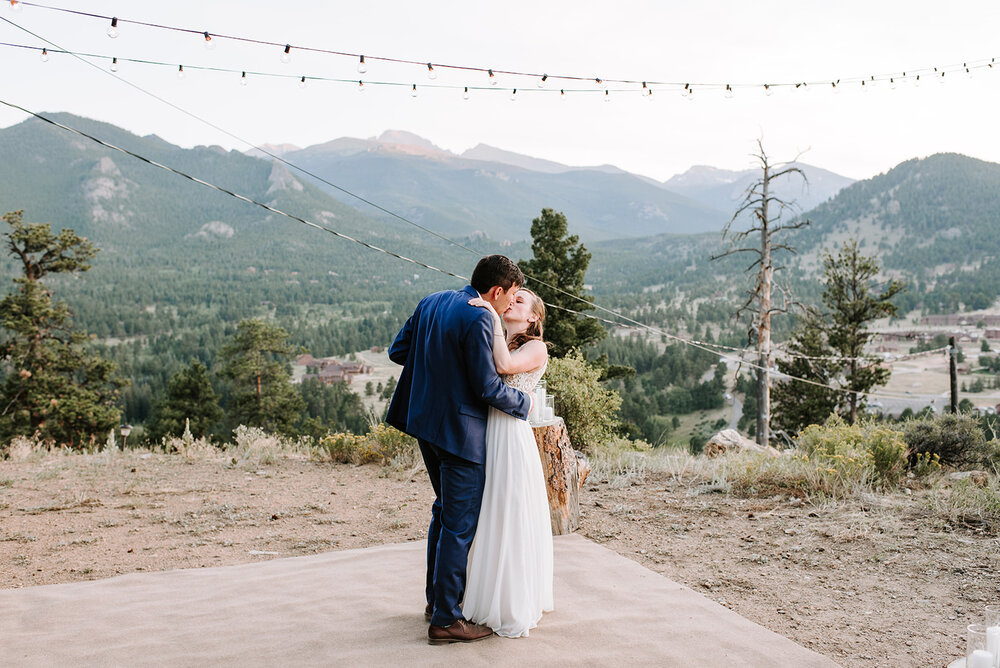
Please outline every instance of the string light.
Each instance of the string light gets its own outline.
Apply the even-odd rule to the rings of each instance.
[[[764,93],[767,97],[772,95],[772,91],[769,84],[765,84],[764,87]]]
[[[560,98],[561,100],[565,100],[566,99],[565,90],[561,89],[560,90]]]
[[[548,75],[547,74],[543,74],[541,78],[539,80],[537,84],[538,89],[539,88],[545,88],[548,77]]]
[[[509,99],[513,102],[516,101],[516,97],[517,89],[515,88],[514,90],[513,88]]]
[[[204,42],[206,49],[211,50],[215,48],[215,43],[210,33],[206,31],[203,34],[204,38]]]
[[[437,74],[432,64],[427,62],[427,66],[428,74],[427,72],[428,79],[433,80],[437,79]]]
[[[412,84],[411,98],[417,98],[418,94],[417,88],[415,84]]]
[[[488,72],[489,82],[491,86],[497,86],[499,82],[497,78],[492,69],[489,69]]]
[[[726,84],[725,91],[725,96],[727,99],[731,99],[734,97],[734,93],[732,88],[730,84]]]
[[[606,90],[604,92],[604,102],[606,102],[606,103],[610,101],[610,97],[609,92],[610,91]]]
[[[363,81],[359,80],[358,83],[358,92],[360,93],[364,93],[366,89],[364,85]]]
[[[106,32],[109,38],[113,39],[118,37],[119,33],[118,24],[118,17],[112,17],[110,25]]]
[[[248,82],[247,75],[246,71],[243,71],[240,78],[240,85],[242,86],[246,86]]]
[[[281,62],[286,64],[290,63],[291,59],[291,53],[290,55],[291,48],[290,44],[286,44],[282,53],[280,57]]]
[[[464,88],[463,99],[465,100],[469,100],[470,98],[469,88],[467,86],[465,87]]]
[[[183,65],[179,65],[178,67],[177,76],[178,79],[183,79],[184,77],[184,69]]]
[[[548,74],[488,69],[482,67],[453,64],[438,64],[433,70],[444,68],[474,72],[487,72],[492,85],[497,85],[497,72],[519,77],[527,77],[596,83],[603,89],[607,89],[609,83],[628,85],[639,85],[640,79],[627,79],[606,80],[599,78],[565,74]],[[281,47],[281,43],[250,38],[237,35],[213,34],[207,31],[191,29],[121,18],[120,22],[163,30],[188,33],[211,37],[213,44],[221,38],[253,44]],[[18,0],[8,0],[11,10],[18,10],[24,5],[93,19],[110,20],[109,34],[116,37],[119,18],[35,2]],[[320,48],[299,46],[298,49],[338,56],[345,56],[358,59],[359,72],[364,73],[365,56],[359,54]],[[843,81],[852,83],[866,81],[864,91],[881,81],[897,79],[896,83],[904,83],[907,77],[899,78],[895,74],[882,76],[872,75],[866,78],[848,78]],[[956,66],[947,68],[956,72],[964,71],[970,76],[976,68],[992,67],[994,61],[988,62],[963,63],[961,71]],[[411,64],[427,64],[423,62],[379,56],[370,57],[387,62]],[[646,81],[651,84],[678,90],[682,84],[676,82]],[[703,88],[723,90],[726,84],[704,82],[692,84]],[[290,56],[290,44],[284,44],[283,59]],[[769,86],[776,87],[797,85],[793,82],[785,83],[773,83]],[[800,90],[808,90],[806,82],[801,82]],[[765,84],[747,84],[757,86]]]
[[[357,71],[362,74],[367,73],[367,66],[365,62],[365,56],[360,54],[360,59],[357,67]]]
[[[49,58],[48,54],[47,49],[43,48],[40,55],[40,60],[43,62],[48,62]]]
[[[897,85],[894,78],[890,78],[889,85],[889,86],[891,90],[895,90],[897,87]]]
[[[117,57],[113,57],[111,63],[109,67],[112,72],[117,72],[119,68],[118,63],[118,61]]]
[[[299,88],[305,88],[306,86],[306,77],[303,75],[300,80],[299,85],[298,83]]]

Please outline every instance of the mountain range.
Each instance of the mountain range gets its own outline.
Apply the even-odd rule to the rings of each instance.
[[[387,131],[375,139],[341,138],[301,149],[280,145],[268,150],[328,181],[447,235],[485,234],[495,239],[512,241],[528,239],[531,219],[545,206],[564,212],[583,241],[641,237],[665,233],[696,233],[720,230],[729,220],[743,190],[756,176],[754,169],[737,172],[713,170],[714,179],[706,179],[706,168],[698,168],[664,183],[608,165],[573,167],[480,144],[460,154],[444,150],[422,137],[403,131]],[[852,180],[808,165],[799,165],[810,177],[811,189],[794,193],[805,206],[828,199]],[[313,184],[346,203],[357,206],[358,200],[317,180]],[[247,153],[260,156],[260,151],[252,150]]]
[[[600,292],[630,291],[654,284],[708,284],[707,273],[724,284],[738,268],[707,260],[723,246],[718,231],[728,217],[720,207],[753,173],[697,167],[662,184],[609,167],[573,167],[480,145],[458,156],[414,135],[396,130],[375,139],[342,138],[307,148],[277,145],[268,149],[470,248],[526,258],[529,222],[544,206],[562,210],[594,256],[590,278]],[[97,145],[40,121],[31,120],[0,130],[0,153],[11,158],[0,162],[0,205],[5,210],[28,209],[26,220],[49,220],[57,227],[71,227],[101,245],[103,263],[144,278],[186,282],[193,293],[207,280],[241,287],[232,299],[268,301],[248,288],[271,283],[246,271],[267,268],[295,275],[310,299],[332,304],[330,293],[362,289],[349,277],[364,276],[363,285],[410,286],[416,292],[452,281],[298,224]],[[825,170],[803,165],[810,182],[810,198],[836,192],[804,214],[812,224],[784,240],[800,252],[787,265],[803,276],[816,275],[821,253],[854,236],[891,271],[910,280],[912,295],[932,294],[931,310],[991,301],[1000,291],[1000,166],[953,153],[906,161],[883,174],[855,183]],[[55,119],[275,207],[400,254],[458,273],[469,271],[470,252],[367,209],[281,163],[215,147],[179,148],[155,136],[139,137],[112,125],[65,114],[52,114]],[[100,282],[100,269],[95,266],[93,280]]]

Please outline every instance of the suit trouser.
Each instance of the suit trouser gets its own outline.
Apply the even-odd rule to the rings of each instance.
[[[417,439],[436,496],[428,535],[426,597],[433,610],[431,625],[447,626],[462,617],[461,604],[465,593],[468,556],[478,522],[485,480],[485,467],[458,457],[423,439]]]

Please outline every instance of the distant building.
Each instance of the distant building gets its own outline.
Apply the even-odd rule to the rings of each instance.
[[[354,362],[350,361],[342,362],[333,357],[321,358],[315,358],[309,354],[304,354],[297,357],[294,364],[317,370],[316,376],[327,384],[344,381],[351,383],[355,375],[371,374],[374,370],[373,366],[360,362]]]

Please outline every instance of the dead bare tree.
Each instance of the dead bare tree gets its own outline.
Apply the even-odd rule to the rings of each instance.
[[[755,282],[748,292],[748,299],[735,313],[736,320],[748,312],[751,316],[748,332],[748,342],[756,334],[758,358],[757,386],[758,410],[756,429],[756,442],[768,446],[770,422],[771,315],[777,313],[787,312],[790,306],[789,293],[785,289],[782,307],[775,307],[773,302],[774,274],[773,254],[780,249],[795,253],[794,249],[773,239],[777,233],[803,227],[810,222],[804,219],[794,219],[788,222],[781,221],[786,212],[793,213],[798,211],[794,200],[786,201],[774,195],[772,184],[776,179],[793,174],[799,175],[807,185],[808,180],[803,171],[794,165],[795,161],[772,164],[763,147],[762,141],[757,139],[758,152],[754,154],[761,168],[761,176],[747,187],[740,205],[723,230],[723,238],[729,240],[731,248],[720,254],[712,257],[713,260],[739,253],[755,253],[756,259],[745,271],[757,270]],[[747,211],[753,214],[749,228],[735,231],[733,227]],[[750,245],[750,238],[760,234],[760,246]]]

